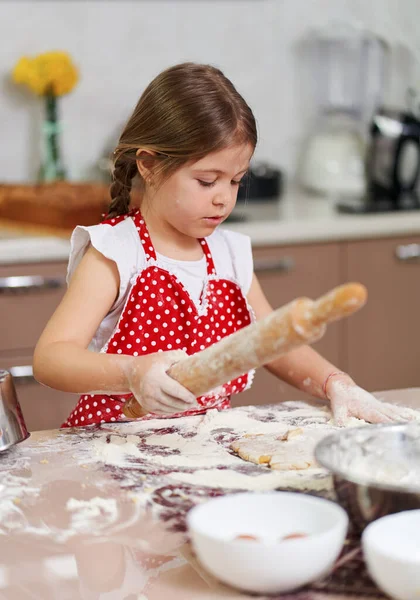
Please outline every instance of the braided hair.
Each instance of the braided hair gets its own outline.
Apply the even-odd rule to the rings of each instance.
[[[108,217],[114,217],[128,213],[130,204],[130,194],[132,187],[132,181],[137,173],[137,166],[135,160],[131,159],[131,157],[121,153],[120,156],[115,160],[113,174],[113,182],[110,189],[111,202],[110,203]]]

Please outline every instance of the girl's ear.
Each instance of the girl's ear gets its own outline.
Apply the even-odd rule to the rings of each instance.
[[[137,167],[140,175],[145,182],[150,184],[153,176],[153,171],[157,161],[157,156],[156,152],[149,150],[139,149],[136,153],[137,163]]]

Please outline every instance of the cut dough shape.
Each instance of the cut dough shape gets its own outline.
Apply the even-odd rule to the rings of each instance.
[[[305,429],[298,428],[292,429],[281,435],[273,434],[248,434],[232,443],[230,448],[245,460],[257,464],[263,464],[268,466],[272,469],[285,471],[292,470],[303,470],[318,467],[314,454],[315,447],[320,440],[330,434],[331,430],[323,428],[315,429]]]

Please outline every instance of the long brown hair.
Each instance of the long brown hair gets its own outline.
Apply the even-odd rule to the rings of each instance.
[[[138,174],[136,153],[141,149],[152,151],[157,154],[158,164],[154,171],[159,178],[166,179],[187,162],[200,159],[209,153],[219,150],[233,144],[249,143],[254,150],[257,143],[257,130],[254,116],[250,108],[229,79],[218,69],[209,65],[197,64],[189,62],[171,67],[159,74],[146,88],[124,128],[114,153],[113,182],[110,189],[111,200],[109,211],[111,217],[126,214],[129,210],[132,180]]]

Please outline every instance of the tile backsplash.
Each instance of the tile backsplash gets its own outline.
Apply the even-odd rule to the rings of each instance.
[[[73,180],[91,177],[92,168],[107,146],[117,138],[119,130],[147,83],[164,67],[187,60],[211,63],[221,68],[231,79],[253,108],[259,125],[260,143],[256,156],[282,167],[292,174],[300,141],[305,129],[305,121],[299,107],[293,46],[308,27],[325,24],[330,20],[356,21],[393,42],[402,40],[411,47],[416,56],[420,56],[420,39],[417,28],[420,16],[420,0],[117,0],[112,1],[90,0],[1,0],[0,5],[0,121],[2,136],[2,159],[0,165],[0,181],[27,181],[35,176],[39,159],[39,130],[41,122],[41,101],[16,89],[10,81],[10,71],[19,57],[55,49],[69,51],[81,70],[81,80],[75,91],[61,102],[63,129],[62,143],[65,162]],[[402,105],[404,87],[400,69],[398,79],[391,84],[386,99],[389,103]],[[413,73],[413,80],[420,82],[417,63]]]

